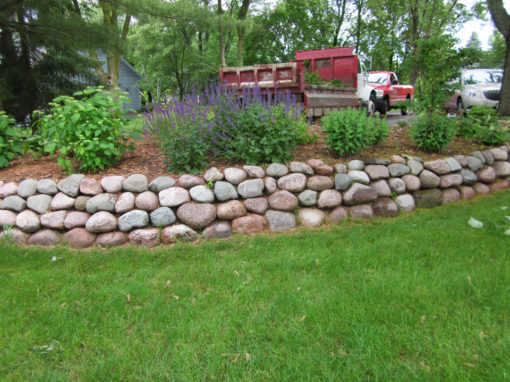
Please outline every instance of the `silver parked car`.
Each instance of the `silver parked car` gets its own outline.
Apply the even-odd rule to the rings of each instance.
[[[502,83],[503,73],[503,69],[466,69],[462,71],[459,79],[460,89],[456,91],[451,101],[458,111],[466,110],[474,106],[485,106],[497,108],[499,104]]]

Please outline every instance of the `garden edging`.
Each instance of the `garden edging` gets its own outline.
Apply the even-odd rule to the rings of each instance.
[[[376,159],[364,161],[353,160],[346,164],[327,165],[320,160],[312,159],[306,163],[292,162],[288,165],[272,163],[266,169],[258,166],[230,167],[221,172],[213,166],[201,176],[186,174],[176,179],[163,175],[149,182],[145,175],[107,176],[98,181],[76,173],[57,183],[49,179],[26,179],[18,184],[0,179],[0,236],[17,243],[50,246],[65,242],[78,249],[94,245],[113,246],[128,243],[147,246],[208,238],[228,237],[235,233],[254,234],[268,229],[273,232],[290,230],[297,226],[318,227],[326,222],[336,223],[347,217],[361,218],[397,216],[401,211],[410,212],[417,208],[427,208],[473,198],[477,194],[483,194],[510,187],[510,146],[424,162],[420,158],[395,156],[390,160]]]

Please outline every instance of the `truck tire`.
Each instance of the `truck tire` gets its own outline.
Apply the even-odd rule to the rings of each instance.
[[[367,116],[372,117],[376,116],[375,115],[376,109],[376,97],[374,93],[372,93],[367,104]]]
[[[387,111],[387,101],[385,100],[380,104],[378,112],[382,115],[386,115]]]

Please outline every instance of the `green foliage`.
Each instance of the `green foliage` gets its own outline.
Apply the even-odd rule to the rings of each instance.
[[[37,120],[35,124],[44,152],[52,155],[57,154],[58,165],[70,172],[73,168],[73,160],[77,162],[79,169],[85,171],[98,171],[113,164],[128,148],[133,149],[127,145],[128,137],[122,132],[131,119],[124,111],[123,103],[128,101],[127,97],[121,93],[108,92],[100,88],[88,88],[84,91],[73,93],[79,99],[68,96],[57,97],[49,104],[51,108],[47,113],[37,112]]]
[[[455,135],[455,120],[444,115],[433,113],[423,113],[415,121],[411,129],[411,135],[413,139],[420,148],[426,151],[433,152],[441,152],[451,142]]]
[[[19,134],[16,130],[14,126],[15,120],[7,115],[2,110],[0,113],[0,168],[9,167],[9,162],[13,159],[15,155],[21,153],[22,149],[22,140]]]
[[[320,76],[317,71],[313,72],[307,72],[305,75],[305,83],[313,85],[321,85],[339,87],[347,87],[347,85],[336,79],[330,80],[332,81],[327,81],[321,77]]]
[[[478,106],[473,106],[466,116],[462,117],[457,126],[457,135],[467,138],[475,139],[484,144],[492,146],[505,144],[510,138],[510,134],[500,123],[497,117],[496,112],[493,108]]]
[[[388,134],[388,126],[385,120],[367,117],[363,110],[347,108],[349,109],[328,113],[322,120],[323,129],[327,136],[326,141],[330,147],[340,155],[345,156],[352,155],[367,147],[373,146],[386,138]]]

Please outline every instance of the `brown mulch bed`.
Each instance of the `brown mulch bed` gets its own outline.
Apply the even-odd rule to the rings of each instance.
[[[427,153],[419,149],[413,142],[408,133],[408,127],[396,125],[390,127],[389,137],[383,142],[376,146],[364,150],[352,157],[340,157],[328,148],[319,125],[314,125],[314,130],[318,137],[317,141],[311,144],[301,146],[293,152],[294,160],[305,162],[309,159],[318,158],[329,164],[338,163],[346,163],[354,158],[364,160],[371,158],[389,159],[393,154],[404,154],[421,157],[425,160],[430,160],[458,154],[467,154],[476,150],[487,149],[470,140],[459,138],[455,138],[445,151],[440,154]],[[118,163],[104,171],[86,175],[97,179],[109,175],[122,175],[127,176],[138,173],[144,174],[151,180],[163,174],[167,174],[164,156],[160,154],[158,146],[151,138],[134,142],[135,150],[127,152]],[[19,182],[28,178],[40,179],[47,178],[57,181],[64,178],[68,175],[57,165],[57,160],[44,157],[35,160],[30,153],[22,157],[11,162],[11,167],[4,169],[0,169],[0,180]],[[230,166],[243,165],[230,163],[223,161],[211,161],[211,167],[215,166],[220,169]],[[168,174],[175,176],[179,174]]]

